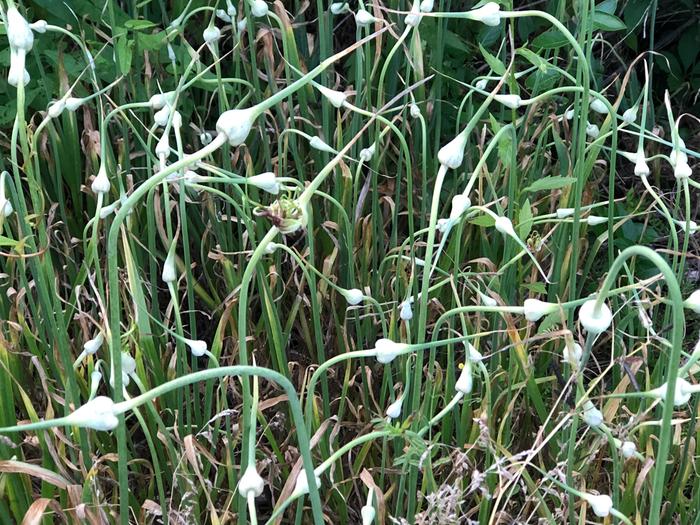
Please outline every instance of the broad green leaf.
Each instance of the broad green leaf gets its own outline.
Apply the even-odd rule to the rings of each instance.
[[[614,15],[617,7],[617,0],[606,0],[595,6],[595,12],[601,12],[609,14]]]
[[[470,220],[469,223],[484,227],[493,227],[496,221],[489,215],[483,215]]]
[[[157,25],[149,20],[137,19],[133,19],[125,22],[124,25],[127,28],[135,31],[139,31],[155,27]]]
[[[545,49],[553,49],[563,47],[569,43],[565,36],[557,30],[549,30],[539,35],[533,40],[532,45],[535,47]]]
[[[546,177],[537,180],[532,184],[524,189],[523,191],[530,192],[559,189],[567,186],[575,182],[575,177],[551,176],[550,177]]]
[[[489,66],[493,71],[497,75],[504,75],[506,68],[502,61],[490,53],[479,43],[479,47],[481,52]]]
[[[539,68],[540,71],[544,72],[548,71],[549,63],[537,54],[529,49],[525,48],[521,48],[516,51],[516,54],[523,56],[527,60],[533,65]]]
[[[526,239],[532,230],[533,216],[531,209],[531,205],[529,199],[526,199],[521,208],[519,212],[518,221],[518,234],[521,239]]]
[[[607,13],[595,11],[593,17],[593,28],[599,30],[612,32],[617,31],[622,31],[627,29],[627,27],[623,21],[615,16]]]

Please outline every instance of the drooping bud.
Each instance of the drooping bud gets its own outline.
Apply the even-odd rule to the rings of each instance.
[[[246,178],[248,183],[262,190],[275,195],[279,194],[280,188],[280,184],[277,180],[276,175],[272,172],[267,172]]]
[[[460,167],[463,161],[464,154],[464,150],[466,146],[467,140],[466,136],[462,132],[455,137],[455,138],[440,149],[438,153],[438,161],[444,166],[451,169],[456,169]]]
[[[399,316],[401,320],[405,321],[409,321],[413,318],[412,301],[412,297],[411,299],[404,301],[400,304],[400,309]]]
[[[250,494],[254,497],[259,497],[262,493],[264,489],[264,481],[257,471],[254,465],[250,464],[246,469],[244,473],[239,480],[238,485],[238,491],[242,498],[247,500]]]
[[[600,132],[599,128],[596,124],[592,124],[591,122],[587,123],[585,132],[590,138],[595,139],[599,136]]]
[[[83,428],[87,428],[104,431],[112,430],[117,427],[118,423],[115,407],[115,403],[109,398],[105,396],[98,396],[88,402],[66,417],[66,421],[71,425]]]
[[[595,98],[589,104],[590,109],[600,114],[604,115],[608,114],[608,108],[604,102],[599,99]]]
[[[515,109],[519,108],[522,104],[522,100],[519,95],[509,94],[500,94],[494,95],[494,99],[498,102],[511,109]]]
[[[203,40],[207,45],[212,46],[221,38],[221,32],[219,28],[212,24],[207,27],[203,32]]]
[[[691,293],[683,303],[684,307],[691,310],[696,314],[700,314],[700,289]]]
[[[364,294],[361,289],[355,288],[351,289],[341,290],[340,294],[341,293],[347,301],[350,306],[355,306],[361,303],[364,299]]]
[[[624,441],[620,446],[620,451],[622,455],[626,460],[634,456],[636,452],[636,446],[634,442],[630,441]]]
[[[367,27],[371,24],[378,22],[379,20],[372,15],[364,9],[359,9],[355,14],[355,21],[357,26],[362,28]]]
[[[602,412],[596,408],[590,400],[587,400],[584,405],[584,408],[582,416],[583,419],[586,424],[593,428],[598,427],[603,423],[604,419]]]
[[[345,102],[348,96],[343,92],[331,89],[321,85],[314,85],[320,91],[323,96],[325,96],[334,107],[338,108],[342,107]]]
[[[460,375],[455,384],[455,391],[463,393],[461,394],[467,395],[472,392],[473,386],[473,382],[472,367],[470,363],[465,363],[460,374]]]
[[[251,13],[254,17],[259,18],[267,15],[269,10],[267,3],[263,0],[252,0],[251,5]]]
[[[528,298],[524,302],[524,314],[526,319],[531,322],[536,322],[546,315],[548,315],[555,312],[558,308],[557,304],[545,302],[535,299]]]
[[[589,504],[594,514],[599,517],[608,517],[613,507],[613,503],[611,497],[603,494],[599,495],[586,494],[585,499]]]
[[[403,399],[403,395],[398,398],[394,402],[390,404],[386,411],[386,416],[391,419],[396,419],[400,417],[402,408]]]
[[[675,385],[672,402],[674,406],[681,406],[687,403],[690,399],[693,391],[689,382],[681,377],[678,377]],[[663,401],[667,401],[666,397],[667,393],[667,383],[664,383],[663,385],[648,392],[650,395]]]
[[[625,111],[623,114],[622,119],[625,124],[631,124],[635,122],[637,118],[637,113],[638,111],[637,106],[633,106]]]
[[[97,176],[94,179],[91,185],[91,190],[96,194],[105,194],[109,192],[111,185],[109,180],[104,162],[103,161],[100,165]]]
[[[335,2],[330,5],[330,10],[332,14],[336,16],[348,12],[350,12],[350,8],[348,2]]]
[[[84,343],[83,348],[86,355],[94,355],[101,347],[104,341],[104,337],[102,332],[98,332],[96,336]]]
[[[408,347],[405,343],[397,343],[389,339],[381,338],[375,342],[375,349],[377,361],[383,364],[391,363],[394,359]]]
[[[599,311],[595,312],[596,303],[596,299],[589,299],[579,308],[579,320],[582,326],[588,333],[597,334],[604,332],[608,329],[612,322],[613,316],[609,307],[603,302],[601,302]]]
[[[253,107],[245,109],[236,109],[225,111],[218,119],[216,125],[217,132],[224,134],[227,138],[230,146],[239,146],[246,140],[252,128],[257,115]]]
[[[501,20],[500,11],[500,5],[494,2],[489,2],[481,7],[470,11],[468,14],[469,19],[481,22],[488,26],[498,26]]]
[[[199,340],[187,339],[183,339],[183,341],[189,348],[193,356],[198,357],[204,356],[208,349],[207,341]]]

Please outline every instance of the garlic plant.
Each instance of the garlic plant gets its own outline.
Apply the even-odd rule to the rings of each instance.
[[[620,75],[607,76],[607,28],[625,24],[624,6],[559,6],[557,13],[487,1],[465,6],[429,0],[406,0],[393,5],[337,2],[287,9],[263,0],[184,2],[174,14],[169,6],[108,2],[98,10],[75,9],[79,26],[35,5],[7,0],[1,7],[9,69],[0,190],[0,392],[0,459],[6,467],[0,512],[12,523],[42,518],[34,500],[66,515],[82,505],[124,525],[138,512],[201,521],[324,523],[329,515],[340,524],[435,519],[436,501],[486,524],[513,510],[547,524],[601,518],[658,523],[697,521],[700,493],[694,477],[668,475],[700,468],[691,450],[700,343],[687,350],[700,309],[700,294],[693,280],[697,146],[695,124],[677,89],[660,99],[650,55],[631,59]],[[77,501],[66,486],[91,486]],[[605,475],[592,477],[591,457],[597,457]],[[556,54],[543,51],[546,40],[556,41]],[[39,12],[49,21],[27,22]]]

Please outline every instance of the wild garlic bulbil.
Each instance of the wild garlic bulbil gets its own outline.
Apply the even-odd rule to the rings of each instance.
[[[440,149],[438,153],[438,161],[444,166],[451,169],[456,169],[460,167],[463,161],[464,155],[464,151],[467,141],[467,137],[463,134],[460,133],[451,141]]]
[[[83,428],[88,428],[101,431],[107,431],[115,429],[118,425],[118,421],[116,409],[114,401],[110,398],[105,396],[98,396],[83,405],[65,418],[67,424]]]
[[[546,315],[556,312],[558,308],[557,304],[544,302],[536,299],[526,299],[524,302],[524,314],[527,320],[531,322],[536,322]]]
[[[481,22],[488,26],[497,26],[501,23],[500,5],[494,2],[488,2],[481,7],[471,11],[466,14],[468,19]]]
[[[397,343],[387,338],[383,338],[376,341],[375,345],[375,349],[377,361],[383,364],[387,364],[391,362],[407,348],[407,345],[403,343]]]
[[[255,497],[259,497],[263,492],[265,483],[263,479],[259,474],[254,464],[250,464],[246,469],[244,473],[239,480],[238,485],[238,489],[239,493],[244,499],[248,499],[250,496]]]
[[[606,303],[602,302],[597,307],[595,298],[585,301],[579,310],[579,320],[582,326],[588,333],[597,334],[604,332],[610,327],[613,317],[611,310]]]
[[[251,130],[258,115],[254,108],[248,108],[246,109],[237,109],[229,110],[221,114],[216,124],[216,130],[225,136],[231,146],[238,146],[245,142]]]
[[[587,494],[585,498],[594,514],[599,517],[605,517],[609,516],[613,507],[613,503],[611,497],[603,494],[599,495]]]

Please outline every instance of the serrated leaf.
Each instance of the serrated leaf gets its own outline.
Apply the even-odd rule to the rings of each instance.
[[[489,66],[493,71],[497,75],[502,75],[506,72],[506,68],[502,61],[487,51],[480,43],[479,46],[481,52]]]
[[[536,180],[533,184],[523,189],[523,191],[530,192],[559,189],[567,186],[575,182],[576,178],[572,177],[556,176],[551,176]]]

